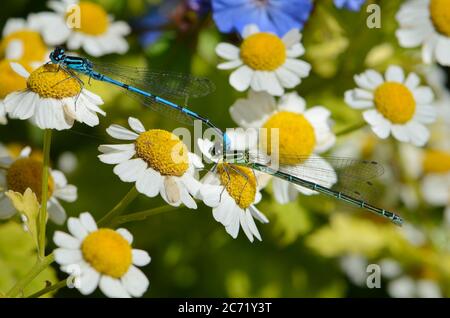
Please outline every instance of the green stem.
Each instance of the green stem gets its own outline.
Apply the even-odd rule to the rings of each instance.
[[[40,259],[43,259],[45,256],[45,246],[46,232],[47,212],[48,190],[48,180],[50,167],[49,165],[50,159],[50,155],[52,132],[51,128],[44,131],[43,153],[44,157],[42,175],[42,188],[41,207],[39,215],[39,223],[38,234],[39,235],[38,242],[38,253]]]
[[[126,215],[121,216],[115,219],[112,223],[113,227],[115,227],[122,224],[135,221],[139,221],[144,220],[148,217],[159,214],[178,209],[178,207],[174,207],[169,205],[165,205],[160,207],[159,207],[134,213]]]
[[[55,291],[67,286],[67,283],[68,279],[63,279],[65,280],[60,281],[57,283],[49,286],[29,296],[26,297],[28,298],[38,298],[44,295],[53,291]]]
[[[17,297],[31,281],[35,278],[46,268],[54,261],[54,257],[53,254],[49,255],[43,259],[38,259],[37,263],[32,268],[25,277],[24,277],[12,287],[12,289],[5,295],[8,297]]]
[[[362,128],[366,126],[368,124],[364,121],[362,121],[354,125],[343,129],[337,132],[336,131],[336,136],[341,136],[346,135]]]
[[[132,188],[118,204],[102,218],[97,222],[98,225],[103,227],[107,226],[111,223],[114,218],[121,214],[128,205],[137,197],[139,193],[134,185]]]

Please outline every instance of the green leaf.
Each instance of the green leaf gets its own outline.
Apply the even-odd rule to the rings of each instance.
[[[28,188],[23,195],[17,192],[11,191],[11,190],[5,193],[10,199],[15,207],[24,217],[24,223],[33,240],[38,248],[38,218],[40,206],[35,194],[30,188]]]
[[[26,275],[36,262],[37,256],[35,244],[28,234],[24,231],[21,225],[13,221],[8,222],[0,225],[0,255],[0,297],[10,289],[15,283]],[[56,271],[52,267],[48,267],[35,278],[23,291],[25,296],[30,295],[40,290],[46,286],[46,282],[57,283]]]

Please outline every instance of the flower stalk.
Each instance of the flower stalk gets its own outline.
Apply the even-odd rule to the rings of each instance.
[[[52,130],[47,128],[44,132],[43,153],[44,157],[43,161],[42,182],[42,188],[41,207],[39,215],[39,225],[38,236],[39,234],[38,243],[38,253],[40,259],[43,259],[45,256],[45,250],[46,228],[46,224],[48,216],[47,208],[48,194],[48,182],[50,166],[50,155],[52,134]]]

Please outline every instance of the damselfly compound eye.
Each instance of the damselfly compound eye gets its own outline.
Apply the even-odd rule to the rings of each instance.
[[[42,191],[42,174],[43,166],[42,162],[33,158],[19,158],[8,168],[6,177],[8,189],[23,194],[28,187],[36,194],[38,200],[41,201]],[[54,188],[54,181],[50,173],[49,175],[48,184],[48,191],[49,197],[53,194]]]
[[[45,64],[31,73],[27,81],[27,86],[29,89],[43,98],[63,99],[69,97],[74,97],[80,94],[81,87],[79,82],[69,74],[57,65],[53,64]]]
[[[382,115],[393,123],[398,124],[402,124],[408,122],[414,116],[416,105],[413,94],[411,92],[405,85],[394,82],[385,82],[376,89],[374,93],[374,98],[375,106]]]
[[[81,249],[83,257],[97,272],[116,278],[122,277],[128,270],[132,262],[132,250],[130,244],[120,234],[113,230],[109,229],[100,229],[89,234],[82,242]]]
[[[267,71],[274,71],[286,62],[286,47],[282,40],[275,35],[274,34],[261,32],[252,35],[245,39],[241,46],[241,50],[240,55],[245,64],[256,70]]]
[[[237,166],[233,166],[225,163],[218,165],[217,171],[219,175],[221,184],[225,187],[229,195],[233,198],[237,205],[243,209],[247,208],[254,203],[257,187],[257,182],[254,174],[251,169],[245,167]]]
[[[316,145],[316,141],[314,129],[310,122],[301,114],[282,111],[271,116],[263,126],[261,140],[263,149],[270,155],[275,153],[279,155],[279,163],[289,165],[300,164],[312,153]],[[276,138],[278,133],[278,145]]]
[[[156,129],[152,129],[139,135],[135,142],[136,152],[137,156],[145,161],[149,166],[163,175],[172,176],[182,176],[187,170],[189,166],[188,155],[188,150],[185,144],[176,136],[168,131]]]

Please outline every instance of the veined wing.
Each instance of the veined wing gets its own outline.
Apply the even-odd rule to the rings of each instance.
[[[157,96],[174,99],[186,99],[192,97],[198,97],[205,96],[211,93],[215,90],[215,84],[206,78],[185,74],[165,71],[151,70],[144,68],[124,66],[113,64],[109,64],[97,62],[93,62],[93,70],[100,73],[131,86],[133,86]]]

